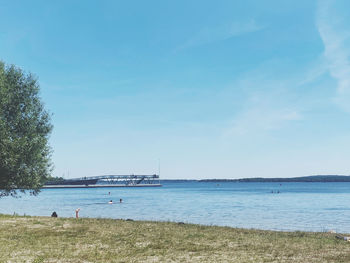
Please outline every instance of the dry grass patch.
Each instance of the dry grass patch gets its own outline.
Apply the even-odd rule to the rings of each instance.
[[[290,232],[280,232],[240,229],[225,227],[206,226],[160,222],[146,222],[103,219],[91,219],[83,218],[78,220],[70,218],[26,217],[1,215],[0,220],[0,262],[72,262],[76,263],[85,262],[224,262],[335,262],[350,262],[350,243],[335,239],[334,234],[322,233]]]

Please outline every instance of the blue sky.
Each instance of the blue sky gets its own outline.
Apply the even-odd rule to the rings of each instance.
[[[0,59],[9,64],[14,64],[38,76],[43,100],[53,116],[54,129],[50,142],[53,149],[54,176],[75,177],[106,174],[156,173],[160,158],[162,178],[221,178],[305,176],[315,174],[350,174],[349,158],[350,154],[350,1],[281,1],[277,0],[217,1],[0,1]]]

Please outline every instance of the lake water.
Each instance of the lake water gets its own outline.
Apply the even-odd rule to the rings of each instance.
[[[54,210],[61,217],[75,217],[75,208],[81,208],[80,217],[92,217],[115,218],[143,220],[169,221],[249,228],[276,230],[288,230],[323,231],[334,230],[338,232],[350,233],[350,183],[281,183],[237,183],[229,182],[221,183],[189,181],[191,182],[162,182],[163,187],[141,188],[97,188],[75,189],[44,189],[37,197],[26,195],[17,199],[8,197],[0,199],[0,213],[9,214],[50,216]],[[119,198],[123,198],[123,203],[119,203]],[[107,204],[112,199],[115,203]]]

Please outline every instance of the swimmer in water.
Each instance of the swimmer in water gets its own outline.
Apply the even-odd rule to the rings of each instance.
[[[114,202],[111,200],[107,203],[112,204]]]
[[[120,203],[124,202],[122,201],[124,200],[120,199]]]

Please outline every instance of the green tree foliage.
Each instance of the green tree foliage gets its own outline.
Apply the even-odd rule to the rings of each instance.
[[[16,191],[24,192],[27,190],[32,194],[37,194],[43,184],[50,175],[52,166],[50,159],[51,155],[51,149],[48,143],[48,139],[52,129],[49,113],[44,108],[44,106],[39,96],[39,85],[36,78],[31,74],[27,74],[20,69],[14,66],[7,66],[0,60],[0,197],[8,195],[15,196],[18,192]]]

